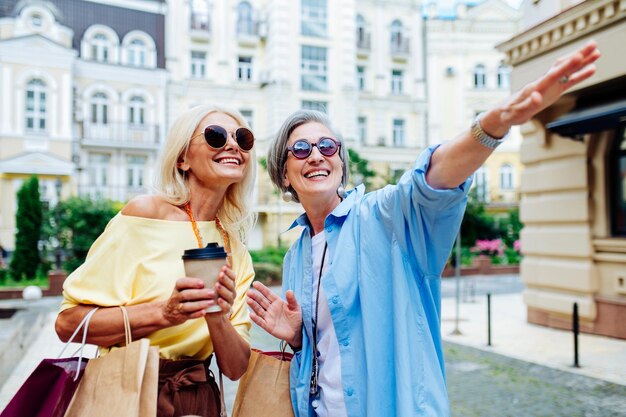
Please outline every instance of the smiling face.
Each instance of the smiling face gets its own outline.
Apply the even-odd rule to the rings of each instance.
[[[340,200],[337,194],[337,189],[341,183],[343,171],[343,162],[340,157],[340,151],[328,158],[320,153],[317,147],[313,147],[311,154],[303,159],[297,159],[292,153],[288,152],[285,168],[285,176],[283,180],[285,187],[291,186],[296,192],[300,201],[306,206],[311,204],[325,206],[338,204]],[[288,146],[292,146],[298,139],[305,139],[312,143],[317,143],[321,137],[327,137],[334,138],[333,133],[323,124],[315,122],[310,122],[299,126],[293,130],[288,139]]]
[[[225,187],[244,179],[246,166],[250,154],[242,151],[234,138],[234,133],[240,126],[235,119],[224,113],[215,112],[207,115],[199,124],[193,134],[187,152],[179,158],[178,167],[186,172],[191,184],[198,183],[208,188]],[[215,149],[209,146],[204,138],[204,128],[209,125],[217,125],[223,127],[228,133],[228,141],[222,149]]]

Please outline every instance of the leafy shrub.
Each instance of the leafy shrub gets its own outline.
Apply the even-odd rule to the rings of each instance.
[[[283,259],[288,249],[289,248],[283,247],[266,247],[259,250],[250,251],[250,253],[253,263],[268,263],[282,267]]]
[[[94,200],[87,198],[73,197],[65,201],[59,203],[61,235],[61,244],[67,256],[63,265],[66,271],[71,272],[83,263],[85,259],[89,249],[93,243],[104,230],[109,221],[120,210],[120,205],[109,200]]]
[[[255,280],[269,286],[276,285],[280,285],[282,282],[282,266],[277,265],[273,263],[255,262],[254,264],[255,276]]]

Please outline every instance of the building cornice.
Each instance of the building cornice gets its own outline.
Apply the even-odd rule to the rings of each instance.
[[[582,2],[537,25],[530,28],[509,40],[496,46],[497,49],[506,54],[508,63],[514,66],[547,52],[603,29],[620,21],[626,19],[626,0],[598,0]]]

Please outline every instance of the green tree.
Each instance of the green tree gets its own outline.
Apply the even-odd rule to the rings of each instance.
[[[16,228],[15,243],[15,250],[13,254],[9,269],[14,280],[19,281],[26,279],[32,279],[36,277],[36,273],[41,261],[39,250],[39,243],[42,226],[42,205],[40,199],[38,178],[33,176],[25,181],[18,191],[17,196]]]
[[[469,194],[467,207],[465,213],[461,226],[461,242],[463,246],[474,246],[477,239],[494,239],[500,237],[501,233],[498,228],[495,219],[486,212],[484,203],[477,199],[475,188]]]
[[[370,179],[376,176],[376,173],[370,168],[368,160],[363,158],[355,151],[351,149],[348,149],[349,158],[350,162],[349,169],[349,174],[350,178],[354,181],[359,179],[365,185],[366,191],[370,191],[371,185]]]
[[[103,231],[110,220],[120,210],[121,205],[108,200],[94,200],[87,198],[73,197],[65,201],[59,203],[61,236],[61,244],[66,254],[66,258],[63,266],[66,271],[71,272],[83,263],[92,244]]]

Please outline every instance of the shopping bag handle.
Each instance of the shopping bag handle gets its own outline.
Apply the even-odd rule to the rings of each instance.
[[[83,329],[83,333],[82,338],[81,345],[79,349],[79,359],[77,365],[74,381],[78,379],[80,368],[82,362],[83,356],[83,350],[86,343],[86,339],[87,337],[89,324],[92,317],[99,307],[95,307],[85,315],[68,341],[63,348],[58,357],[60,358],[68,347],[73,341],[76,336],[81,329]]]

